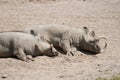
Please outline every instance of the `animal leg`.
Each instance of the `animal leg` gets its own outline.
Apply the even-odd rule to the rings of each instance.
[[[71,49],[74,53],[75,52],[77,51],[76,47],[72,47]]]
[[[20,60],[25,61],[27,62],[27,58],[22,48],[18,48],[20,49],[16,50],[13,52],[15,56],[17,56]]]
[[[33,57],[30,55],[25,56],[28,57],[26,58],[32,61],[34,61]]]
[[[70,56],[74,56],[74,51],[71,49],[69,41],[65,40],[61,40],[60,45],[59,43],[60,46],[66,54],[66,55]]]
[[[60,53],[54,48],[53,44],[50,44],[51,49],[52,51],[51,52],[53,56],[56,56]]]

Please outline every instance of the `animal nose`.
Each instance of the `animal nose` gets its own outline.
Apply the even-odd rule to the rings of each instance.
[[[96,48],[99,48],[98,44],[97,46],[96,44]]]
[[[58,52],[56,50],[54,53],[54,56],[57,56],[58,54]]]
[[[99,46],[98,45],[94,46],[96,47],[96,52],[99,53],[101,52],[101,50]]]

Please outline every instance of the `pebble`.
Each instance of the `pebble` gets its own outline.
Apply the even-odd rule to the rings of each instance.
[[[6,74],[1,76],[3,78],[7,78],[8,75]]]

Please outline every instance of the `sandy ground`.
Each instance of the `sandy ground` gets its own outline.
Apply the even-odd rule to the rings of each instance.
[[[108,41],[109,44],[107,49],[106,52],[96,55],[87,55],[81,52],[76,53],[82,55],[78,56],[60,56],[53,58],[45,56],[39,56],[35,58],[35,61],[24,62],[20,60],[18,60],[14,58],[4,58],[0,59],[0,80],[95,80],[96,78],[103,77],[109,78],[115,76],[120,75],[120,51],[119,53],[120,47],[120,16],[120,0],[84,0],[86,1],[80,0],[28,0],[0,0],[0,31],[15,30],[21,30],[27,27],[34,26],[41,24],[64,24],[73,27],[77,27],[82,28],[80,27],[86,26],[95,31],[97,35],[103,35],[107,37]]]

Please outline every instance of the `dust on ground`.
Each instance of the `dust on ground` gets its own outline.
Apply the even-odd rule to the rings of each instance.
[[[0,31],[15,30],[21,30],[25,28],[42,24],[60,24],[69,25],[67,26],[82,28],[80,27],[86,26],[95,31],[97,35],[105,35],[107,38],[109,43],[106,52],[94,56],[92,55],[86,55],[82,52],[78,52],[78,54],[82,54],[79,56],[60,56],[53,58],[45,56],[39,56],[35,58],[35,61],[24,62],[20,60],[18,60],[14,58],[4,58],[0,59],[0,80],[94,80],[99,77],[104,77],[109,78],[115,76],[120,75],[120,51],[119,53],[120,47],[120,16],[120,0],[0,0]]]

